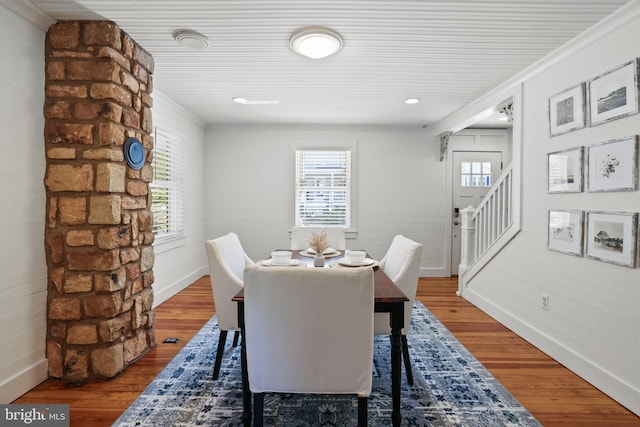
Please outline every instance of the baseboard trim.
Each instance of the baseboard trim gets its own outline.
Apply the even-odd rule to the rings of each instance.
[[[44,381],[48,378],[48,361],[44,358],[11,377],[1,383],[0,384],[0,402],[3,404],[8,404]]]
[[[476,293],[472,287],[467,287],[464,292],[464,298],[532,344],[551,357],[631,411],[640,416],[640,391],[634,388],[602,367],[597,365],[581,356],[540,331],[530,326],[511,313],[504,311],[501,307],[497,306],[483,296]]]
[[[450,271],[448,269],[444,268],[420,268],[419,273],[419,277],[425,277],[423,278],[432,277],[451,277]]]
[[[200,268],[193,272],[179,279],[171,284],[164,286],[154,287],[154,302],[153,307],[156,307],[187,287],[200,278],[208,273],[208,267],[205,266]]]

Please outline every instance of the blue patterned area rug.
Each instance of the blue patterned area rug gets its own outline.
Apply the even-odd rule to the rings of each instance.
[[[402,426],[541,426],[533,417],[461,344],[420,302],[415,302],[408,340],[414,375],[414,386],[408,387],[403,369],[402,388]],[[242,400],[239,347],[232,348],[228,342],[219,379],[215,381],[210,380],[219,331],[215,315],[178,354],[113,425],[118,427],[143,426],[241,426]],[[265,425],[293,427],[312,426],[357,426],[357,401],[355,396],[275,394],[266,394],[265,399]],[[374,344],[374,368],[373,389],[369,399],[369,426],[391,426],[390,345],[388,337],[376,337]]]

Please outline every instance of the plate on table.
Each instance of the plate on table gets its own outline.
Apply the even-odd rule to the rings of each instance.
[[[366,258],[360,262],[353,263],[346,258],[341,258],[332,264],[333,267],[375,267],[379,265],[378,261],[368,258]]]
[[[285,267],[298,266],[301,262],[300,260],[296,259],[291,259],[286,263],[277,263],[272,260],[274,259],[269,259],[261,261],[261,264],[265,266],[272,266]]]
[[[337,256],[341,254],[341,252],[333,248],[328,248],[323,251],[323,255],[326,257],[333,257]],[[309,257],[313,257],[317,254],[315,250],[311,248],[308,248],[300,252],[300,256],[301,255]]]

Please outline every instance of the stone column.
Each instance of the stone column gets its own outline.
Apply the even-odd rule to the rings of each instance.
[[[44,131],[46,159],[45,185],[47,200],[45,245],[48,268],[48,298],[47,353],[50,377],[63,378],[73,382],[114,377],[155,345],[153,298],[153,239],[149,184],[152,180],[151,151],[153,147],[151,109],[153,58],[114,23],[105,21],[60,21],[50,27],[46,37]],[[143,143],[147,157],[141,169],[135,170],[128,167],[124,159],[124,141],[133,136]]]

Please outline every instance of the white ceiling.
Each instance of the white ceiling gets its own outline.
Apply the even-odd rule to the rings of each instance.
[[[29,0],[32,4],[55,19],[111,19],[154,56],[155,62],[154,87],[208,123],[415,125],[433,125],[528,67],[630,0],[301,0]],[[339,32],[345,41],[342,51],[324,60],[306,59],[289,50],[289,37],[295,30],[306,26],[327,26]],[[191,29],[204,34],[211,40],[207,50],[190,50],[179,46],[171,35],[176,29]],[[278,105],[240,105],[230,101],[234,96],[254,100],[280,100]],[[419,97],[423,102],[407,106],[403,101],[410,97]]]

